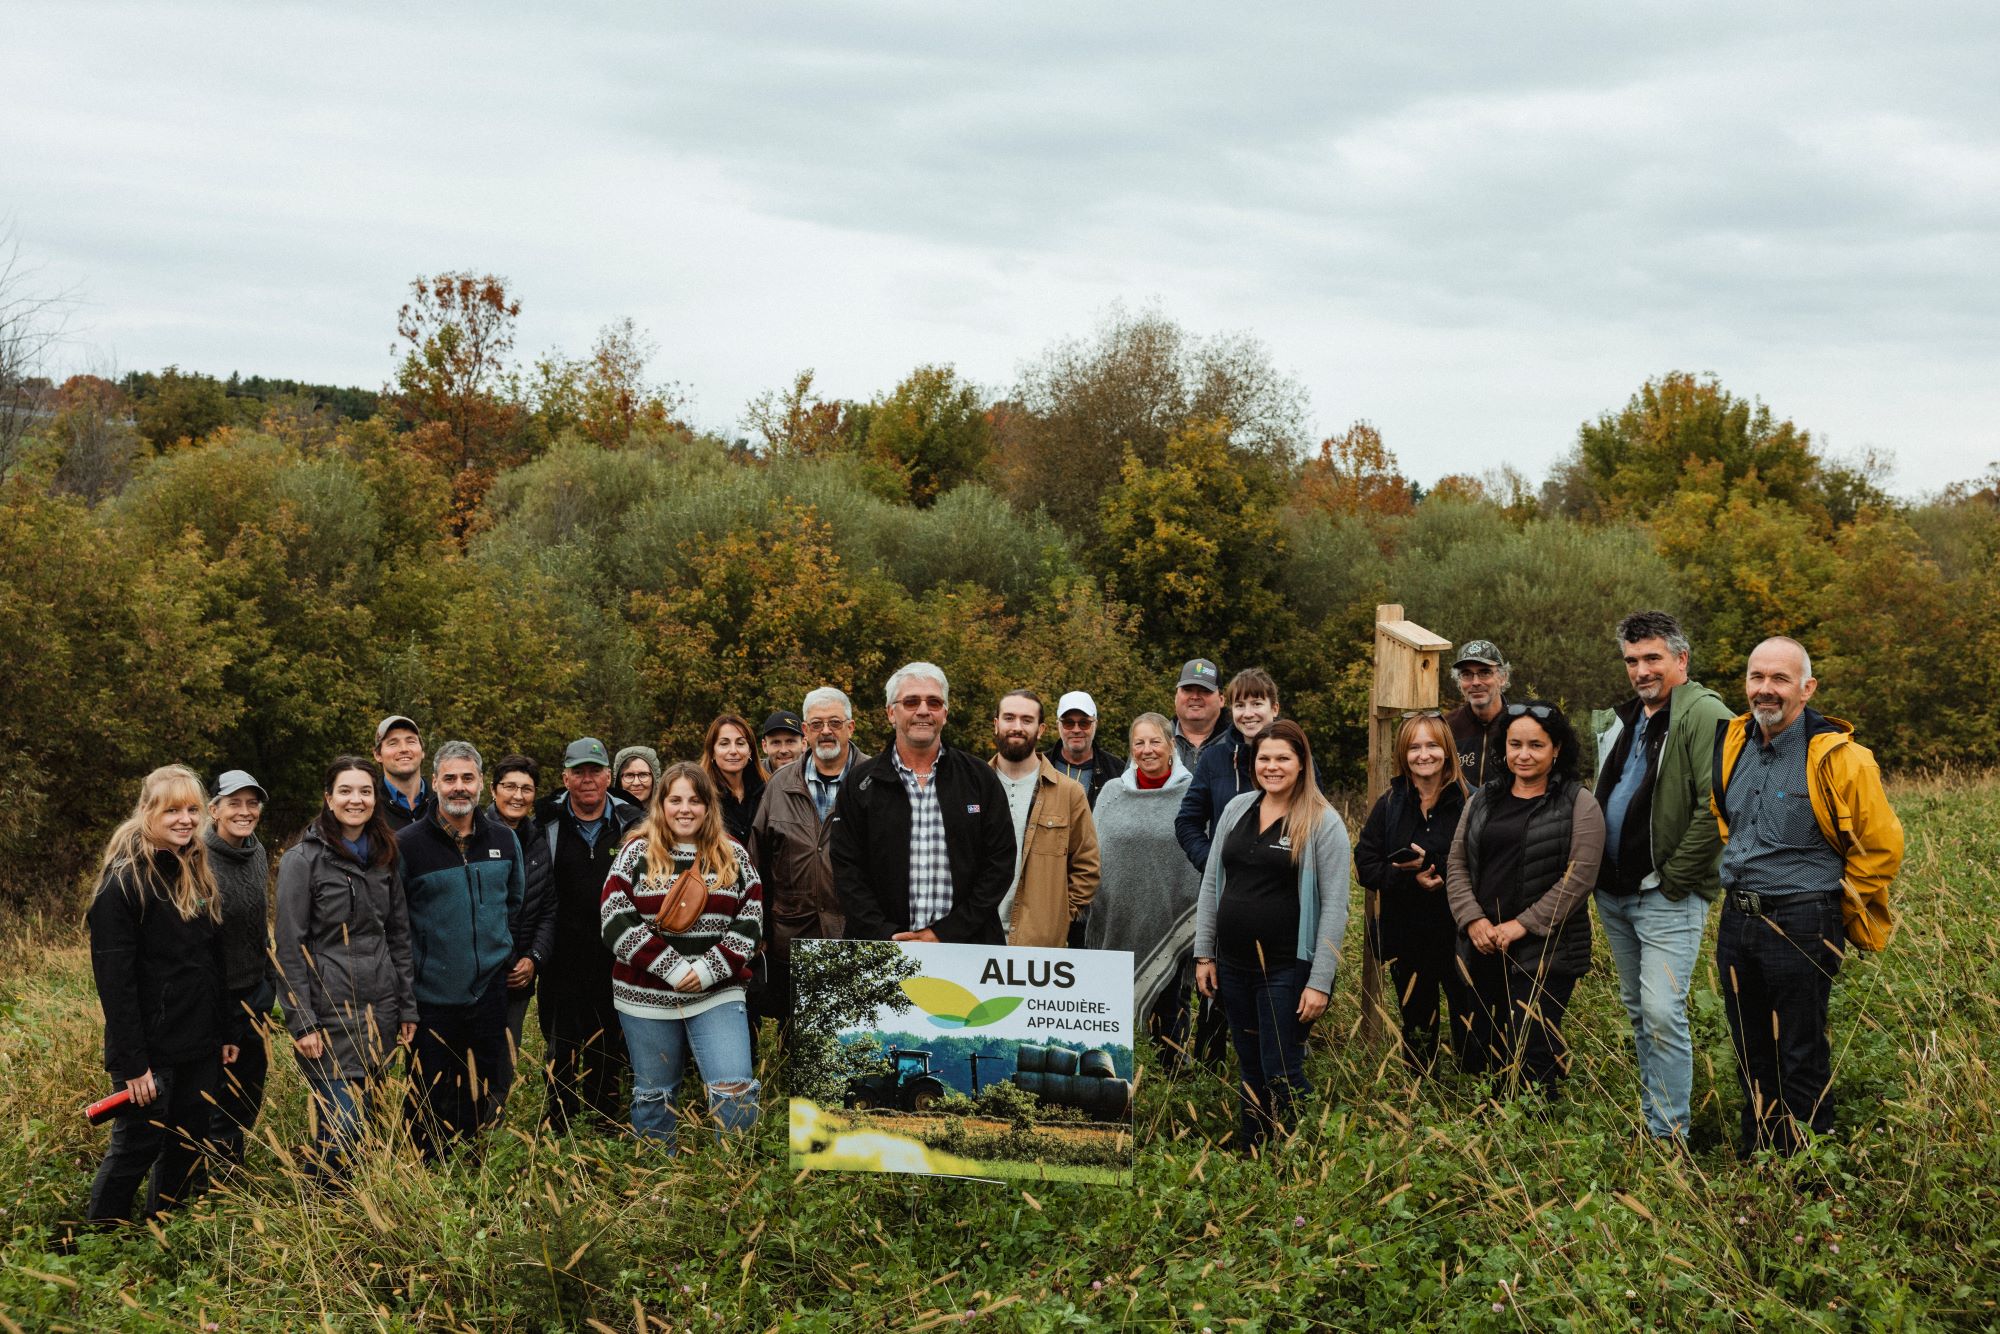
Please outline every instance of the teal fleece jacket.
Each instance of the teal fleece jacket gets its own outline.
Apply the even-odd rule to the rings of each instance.
[[[525,878],[523,858],[514,832],[482,811],[476,812],[470,836],[462,845],[435,812],[398,833],[415,971],[415,995],[420,1006],[465,1006],[476,1002],[516,957],[509,924],[524,896]]]

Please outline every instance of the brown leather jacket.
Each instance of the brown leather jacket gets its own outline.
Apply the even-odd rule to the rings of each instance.
[[[1079,783],[1058,773],[1045,756],[1038,756],[1040,772],[1024,835],[1020,875],[1006,925],[1011,945],[1056,948],[1067,946],[1069,926],[1095,896],[1100,879],[1099,848],[1089,799]]]
[[[841,939],[846,922],[835,887],[830,857],[831,820],[820,821],[807,782],[807,772],[814,762],[809,752],[778,770],[765,788],[752,828],[752,850],[762,877],[769,938],[778,961],[787,957],[789,941],[796,938]],[[869,757],[850,745],[848,774]]]

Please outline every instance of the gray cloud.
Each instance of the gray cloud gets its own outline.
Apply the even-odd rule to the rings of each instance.
[[[8,202],[26,241],[94,292],[97,331],[126,365],[184,364],[371,382],[385,377],[392,311],[411,274],[467,265],[508,273],[525,302],[522,348],[584,344],[599,323],[630,312],[661,338],[663,371],[692,386],[702,420],[725,426],[745,397],[810,363],[833,392],[871,394],[924,360],[948,360],[995,388],[1051,339],[1080,330],[1112,299],[1155,300],[1194,329],[1255,331],[1310,385],[1326,430],[1370,416],[1418,477],[1509,462],[1539,473],[1588,418],[1667,368],[1710,370],[1841,445],[1893,448],[1912,491],[1972,473],[1999,454],[2000,234],[2000,20],[1983,7],[1541,5],[1352,16],[1321,5],[1243,11],[1104,5],[983,7],[881,3],[806,7],[617,7],[555,17],[533,6],[412,12],[16,6],[20,77],[0,92],[11,135]]]

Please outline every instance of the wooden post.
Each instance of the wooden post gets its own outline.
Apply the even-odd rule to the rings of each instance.
[[[1369,810],[1389,785],[1394,772],[1394,740],[1404,712],[1435,708],[1439,705],[1442,655],[1451,643],[1405,618],[1402,604],[1378,604],[1374,648],[1375,656],[1369,741],[1367,804]],[[1372,950],[1365,950],[1361,984],[1362,1037],[1371,1042],[1382,1035],[1381,971]],[[1380,914],[1377,893],[1371,889],[1365,895],[1366,926],[1371,937]]]

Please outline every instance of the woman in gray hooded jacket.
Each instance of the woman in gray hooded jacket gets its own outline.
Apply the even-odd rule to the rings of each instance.
[[[353,755],[336,758],[326,773],[324,808],[281,862],[278,889],[276,947],[287,1027],[294,1039],[294,1053],[312,1095],[321,1170],[338,1165],[363,1134],[373,1086],[397,1045],[407,1045],[415,1035],[417,1015],[409,925],[395,839],[375,802],[380,778],[371,762]]]

